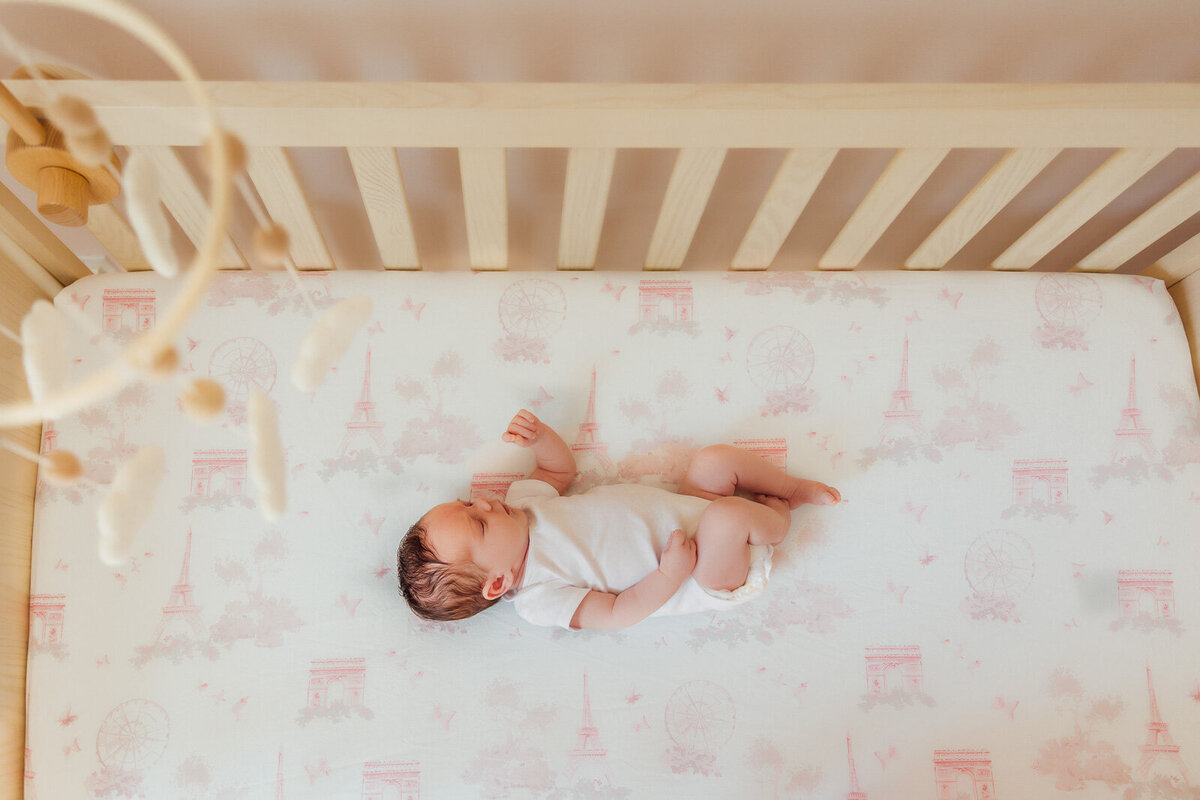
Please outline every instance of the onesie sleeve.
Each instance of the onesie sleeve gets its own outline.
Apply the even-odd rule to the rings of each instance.
[[[504,501],[508,505],[523,507],[526,501],[542,497],[559,497],[559,492],[550,484],[538,479],[527,478],[515,481],[510,486]]]
[[[520,589],[514,600],[514,607],[519,616],[533,624],[544,626],[559,626],[569,630],[572,618],[584,598],[591,590],[586,587],[573,586],[558,580],[551,580]]]

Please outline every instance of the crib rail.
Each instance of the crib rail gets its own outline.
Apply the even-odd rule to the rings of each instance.
[[[372,84],[368,83],[209,83],[220,118],[250,146],[249,175],[269,213],[292,233],[292,258],[301,269],[336,268],[285,147],[345,148],[384,268],[421,268],[419,251],[395,148],[457,148],[471,268],[502,269],[509,265],[506,151],[510,148],[559,148],[569,152],[556,267],[572,270],[594,268],[617,151],[628,147],[678,150],[643,266],[653,271],[681,268],[728,152],[735,148],[780,148],[788,152],[730,264],[732,269],[766,270],[774,260],[839,151],[849,148],[895,148],[894,157],[825,253],[807,268],[854,269],[953,149],[1004,148],[1004,155],[903,262],[906,269],[938,269],[945,265],[1060,154],[1070,148],[1117,148],[1115,153],[995,259],[991,269],[1027,270],[1178,148],[1200,148],[1200,84],[1017,85],[1003,84],[694,85],[630,84]],[[115,143],[151,153],[165,181],[164,203],[193,243],[199,236],[205,203],[173,149],[199,146],[204,128],[183,85],[171,82],[60,81],[54,87],[89,99]],[[1200,174],[1179,186],[1077,263],[1077,270],[1114,271],[1200,211]],[[147,268],[120,214],[101,213],[89,227],[125,269]],[[1193,239],[1145,271],[1172,283],[1200,269],[1200,241]],[[43,100],[35,83],[6,81],[20,100],[35,107]],[[244,268],[248,263],[233,240],[223,243],[223,267]]]

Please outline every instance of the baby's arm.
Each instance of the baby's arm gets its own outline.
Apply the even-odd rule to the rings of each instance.
[[[536,459],[537,467],[530,477],[548,482],[561,494],[572,484],[577,476],[576,463],[571,450],[554,430],[543,423],[529,411],[522,409],[511,421],[502,439],[524,447],[531,447]]]
[[[681,530],[676,530],[672,534],[660,559],[659,568],[633,586],[618,594],[590,591],[579,605],[571,621],[571,628],[617,629],[630,626],[644,619],[661,607],[671,598],[694,569],[697,559],[696,540],[685,537]]]

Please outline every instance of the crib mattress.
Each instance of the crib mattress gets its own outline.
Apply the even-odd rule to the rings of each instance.
[[[374,299],[372,320],[321,387],[303,395],[287,377],[312,316],[285,274],[222,273],[178,343],[185,376],[210,376],[224,384],[232,403],[217,423],[197,427],[179,413],[173,384],[134,384],[100,406],[45,426],[42,450],[73,450],[100,487],[139,446],[158,443],[167,455],[166,473],[132,560],[113,570],[96,557],[98,488],[38,486],[31,604],[26,796],[44,798],[791,797],[903,798],[1196,797],[1200,778],[1200,407],[1181,320],[1161,282],[1139,277],[976,273],[347,273],[303,275],[319,307],[360,292]],[[577,632],[526,625],[505,602],[467,622],[440,624],[415,619],[397,593],[394,550],[409,525],[436,502],[500,493],[533,468],[532,455],[499,437],[522,406],[552,425],[575,450],[583,488],[624,480],[674,488],[698,448],[726,441],[842,491],[843,506],[798,509],[764,596],[732,611],[653,619],[619,632]],[[167,307],[175,289],[153,275],[92,276],[60,293],[97,327],[72,343],[73,371],[83,376]],[[277,404],[288,469],[289,511],[279,524],[264,523],[247,469],[246,396],[258,386]]]

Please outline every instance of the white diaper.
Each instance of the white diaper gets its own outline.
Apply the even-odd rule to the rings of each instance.
[[[751,560],[745,584],[734,590],[711,590],[702,586],[692,577],[687,578],[673,596],[651,616],[660,616],[728,609],[752,599],[763,593],[769,581],[774,547],[769,545],[751,545],[750,550]]]

